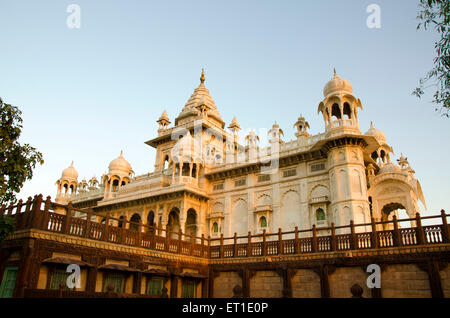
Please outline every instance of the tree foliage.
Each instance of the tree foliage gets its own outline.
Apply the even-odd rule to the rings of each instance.
[[[4,215],[0,215],[0,243],[10,234],[14,231],[15,227],[14,224],[15,222],[13,218],[9,216]]]
[[[16,107],[5,103],[0,99],[0,204],[13,203],[16,201],[15,194],[19,192],[25,181],[31,179],[33,175],[33,170],[38,163],[43,164],[43,159],[42,154],[33,147],[28,144],[21,145],[18,140],[22,131],[22,124],[21,111]]]
[[[436,111],[441,111],[444,116],[449,117],[450,107],[450,51],[449,47],[450,35],[450,2],[447,0],[420,0],[417,18],[420,21],[417,28],[427,30],[431,25],[440,35],[440,40],[435,43],[436,56],[434,59],[434,64],[433,69],[428,72],[419,82],[419,86],[412,93],[420,98],[425,92],[425,88],[434,87],[435,91],[433,97],[433,102],[436,106]]]

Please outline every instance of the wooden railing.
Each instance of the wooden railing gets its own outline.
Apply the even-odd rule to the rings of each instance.
[[[44,202],[41,195],[28,199],[26,203],[20,201],[16,204],[8,207],[2,206],[0,210],[0,214],[15,217],[15,230],[36,229],[112,243],[122,244],[136,247],[140,247],[186,255],[191,255],[204,258],[208,258],[208,239],[203,236],[198,237],[185,234],[180,231],[175,233],[169,229],[146,225],[141,222],[133,222],[126,219],[119,219],[95,213],[91,210],[84,210],[73,208],[71,204],[63,205],[52,202],[49,196]],[[81,214],[81,217],[74,217],[74,213]],[[101,222],[93,221],[93,218],[99,218]]]
[[[16,230],[35,229],[75,236],[101,241],[174,253],[212,259],[224,258],[303,254],[310,253],[357,250],[433,244],[450,243],[449,227],[447,220],[448,215],[442,209],[440,215],[422,217],[417,213],[415,218],[397,220],[395,215],[391,221],[375,222],[372,217],[371,223],[355,224],[351,220],[349,225],[324,227],[318,228],[314,225],[311,229],[299,230],[296,226],[294,231],[284,232],[280,229],[275,233],[252,234],[251,232],[244,236],[225,237],[221,234],[220,238],[198,237],[185,234],[180,231],[174,232],[167,228],[163,228],[130,221],[95,213],[91,209],[85,210],[73,208],[71,204],[63,205],[52,202],[49,196],[44,202],[41,194],[24,202],[20,201],[16,204],[8,207],[3,205],[0,210],[0,214],[14,217]],[[422,220],[439,219],[441,224],[422,226]],[[414,222],[414,227],[400,227],[399,223]],[[73,217],[76,212],[82,217]],[[102,220],[101,222],[93,221],[93,219]]]

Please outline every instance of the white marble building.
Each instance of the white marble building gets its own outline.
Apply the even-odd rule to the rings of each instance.
[[[156,149],[154,171],[143,175],[135,176],[130,164],[125,160],[122,153],[110,163],[108,174],[103,175],[99,182],[95,179],[78,181],[78,174],[72,165],[64,171],[58,182],[57,202],[67,204],[70,200],[75,207],[85,208],[90,207],[100,213],[135,221],[142,220],[143,224],[162,226],[192,234],[216,237],[222,234],[226,237],[263,232],[270,233],[292,231],[297,226],[299,230],[311,228],[314,224],[319,227],[346,225],[352,220],[357,224],[370,222],[372,216],[376,221],[390,218],[403,208],[411,218],[419,211],[418,199],[425,205],[421,187],[403,154],[397,164],[391,161],[392,149],[387,143],[384,133],[370,125],[370,129],[363,135],[358,120],[358,111],[363,109],[360,99],[353,95],[352,84],[335,74],[323,89],[324,97],[317,108],[324,121],[324,133],[309,135],[309,123],[301,116],[294,124],[296,140],[282,141],[283,132],[276,123],[269,131],[269,147],[259,147],[259,138],[253,130],[245,137],[246,145],[238,144],[239,124],[235,117],[227,128],[204,82],[205,78],[203,72],[199,84],[170,128],[170,120],[165,110],[157,121],[159,125],[157,136],[145,143]],[[355,231],[369,231],[371,226],[357,227]]]

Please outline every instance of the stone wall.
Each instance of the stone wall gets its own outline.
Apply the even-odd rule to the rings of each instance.
[[[444,269],[439,272],[441,280],[441,284],[443,292],[445,298],[450,298],[450,267],[448,264]]]
[[[341,268],[337,268],[329,277],[330,297],[335,298],[348,298],[352,297],[350,290],[353,285],[357,284],[363,288],[363,292],[362,296],[365,298],[370,298],[372,294],[371,289],[368,288],[366,282],[367,278],[370,274],[363,271],[362,267],[343,267]]]
[[[296,273],[291,280],[292,293],[292,297],[297,298],[321,298],[321,292],[320,279],[319,275],[312,270],[303,269],[299,269]]]
[[[381,274],[381,289],[382,297],[389,298],[395,298],[399,297],[410,298],[426,298],[431,297],[430,285],[427,273],[423,271],[414,264],[397,264],[393,265],[388,265],[386,269]]]
[[[237,285],[242,286],[242,280],[237,272],[229,271],[227,272],[220,272],[219,276],[214,279],[214,283],[213,296],[216,298],[229,298],[233,297],[233,288]]]
[[[250,280],[250,297],[271,298],[278,298],[282,297],[283,281],[281,277],[274,271],[257,271],[254,276]]]

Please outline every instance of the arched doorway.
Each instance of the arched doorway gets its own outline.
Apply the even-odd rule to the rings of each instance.
[[[124,217],[123,215],[119,217],[118,227],[121,228],[125,225],[124,224],[123,219],[124,221],[125,215]]]
[[[382,211],[382,221],[390,221],[392,220],[394,215],[398,218],[399,218],[399,210],[404,210],[406,215],[406,210],[404,206],[400,203],[392,202],[394,203],[389,203],[383,206]],[[392,223],[388,224],[383,224],[383,229],[386,230],[390,230],[394,228]],[[406,216],[402,216],[403,219]]]
[[[152,232],[155,225],[154,222],[154,212],[152,211],[150,211],[147,217],[147,231]]]
[[[141,219],[140,215],[136,213],[134,214],[133,214],[130,220],[131,223],[130,224],[129,229],[132,230],[138,230],[139,224],[138,224]]]
[[[195,210],[191,208],[187,211],[187,215],[185,227],[185,234],[195,237],[197,232],[197,214]]]
[[[171,232],[170,237],[175,239],[178,238],[178,233],[180,229],[179,211],[177,208],[173,208],[169,214],[168,218],[167,227],[168,231],[170,231]]]

